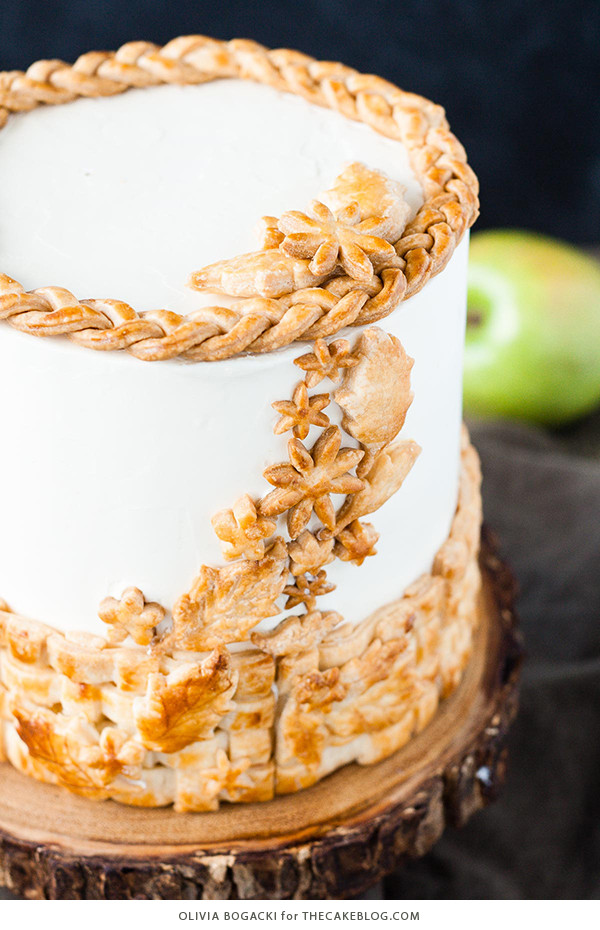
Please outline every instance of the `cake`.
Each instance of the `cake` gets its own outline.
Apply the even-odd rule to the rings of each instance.
[[[215,810],[221,802],[260,801],[305,788],[347,763],[373,764],[400,748],[425,726],[458,684],[469,659],[478,618],[480,503],[478,461],[461,421],[462,348],[465,324],[468,229],[478,215],[477,182],[439,106],[375,77],[287,50],[189,36],[160,47],[136,41],[113,53],[86,53],[72,66],[59,61],[38,61],[26,71],[0,73],[0,267],[0,431],[4,442],[0,471],[0,756],[25,774],[89,797],[187,811]]]

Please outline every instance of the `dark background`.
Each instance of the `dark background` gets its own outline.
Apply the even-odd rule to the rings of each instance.
[[[225,0],[219,4],[171,0],[0,0],[0,70],[24,69],[37,58],[61,58],[68,61],[91,49],[112,49],[132,39],[145,39],[161,44],[181,33],[204,33],[218,38],[249,37],[270,46],[291,46],[320,58],[341,60],[362,71],[378,73],[405,88],[424,94],[445,106],[453,129],[465,145],[482,185],[482,214],[479,226],[512,226],[533,229],[580,243],[600,242],[600,0],[503,0],[294,0]]]

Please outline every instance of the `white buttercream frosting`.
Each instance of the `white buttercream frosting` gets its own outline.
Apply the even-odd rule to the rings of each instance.
[[[60,339],[37,339],[0,326],[0,395],[0,433],[4,450],[0,466],[0,593],[15,610],[64,629],[104,631],[96,611],[101,598],[134,584],[168,608],[189,587],[200,565],[223,562],[209,518],[245,492],[257,497],[269,490],[262,469],[286,458],[286,438],[272,434],[277,417],[270,402],[289,398],[301,375],[292,360],[307,350],[301,343],[275,353],[214,363],[142,362],[122,352],[93,352]],[[12,119],[0,137],[0,267],[29,288],[58,283],[82,297],[113,297],[127,300],[139,310],[164,307],[186,312],[208,301],[183,287],[191,270],[255,247],[251,230],[262,214],[303,208],[331,183],[346,161],[360,160],[404,183],[413,210],[423,200],[402,146],[342,117],[266,87],[238,81],[223,81],[197,87],[166,87],[35,111]],[[412,377],[415,398],[399,438],[414,438],[424,450],[401,490],[369,519],[381,534],[377,555],[359,567],[337,561],[326,568],[338,590],[319,601],[353,623],[399,595],[421,573],[429,569],[434,553],[447,535],[456,504],[467,247],[463,241],[442,273],[379,325],[400,338],[415,362]]]

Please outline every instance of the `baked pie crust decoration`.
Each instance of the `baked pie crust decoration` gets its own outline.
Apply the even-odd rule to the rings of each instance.
[[[329,417],[321,411],[330,404],[330,397],[328,393],[315,395],[309,399],[308,392],[309,385],[305,382],[300,382],[294,392],[291,401],[279,401],[273,402],[272,407],[282,415],[273,430],[276,435],[280,435],[291,429],[295,438],[303,441],[308,434],[311,426],[327,427],[329,423]]]
[[[358,359],[350,350],[350,343],[345,339],[335,340],[328,344],[324,338],[319,338],[315,342],[313,351],[305,354],[295,359],[294,363],[307,373],[305,380],[307,388],[312,389],[327,377],[334,382],[338,382],[343,371],[358,364]]]
[[[189,592],[180,597],[173,609],[173,628],[160,642],[161,649],[180,649],[199,651],[216,648],[226,643],[246,641],[250,630],[262,620],[279,613],[280,608],[275,604],[287,583],[288,563],[286,547],[278,537],[261,560],[244,559],[219,568],[203,565]]]
[[[414,362],[406,353],[400,341],[377,327],[371,327],[361,334],[355,350],[356,365],[345,373],[343,384],[334,394],[335,400],[345,413],[342,423],[345,430],[371,452],[378,451],[396,437],[403,425],[413,397],[410,385],[410,375]]]
[[[136,588],[129,588],[124,591],[120,600],[110,597],[105,598],[101,603],[99,609],[99,616],[102,621],[111,627],[107,635],[108,642],[112,645],[120,643],[130,636],[137,645],[149,645],[156,635],[157,626],[165,619],[165,609],[157,603],[146,603],[142,592]]]
[[[335,510],[330,496],[334,494],[354,495],[363,488],[363,481],[350,473],[364,455],[362,451],[350,448],[341,448],[342,434],[338,427],[330,426],[321,435],[309,452],[299,439],[291,439],[288,444],[289,462],[270,466],[264,471],[264,477],[276,488],[259,502],[260,513],[270,516],[287,512],[287,526],[290,537],[295,540],[308,524],[313,511],[322,523],[331,530],[335,527]]]
[[[254,503],[247,493],[239,498],[232,508],[220,511],[214,515],[211,522],[215,532],[221,541],[223,554],[226,559],[235,559],[241,556],[253,560],[260,560],[264,558],[266,541],[276,532],[276,521],[259,516]]]
[[[291,211],[282,215],[278,226],[284,237],[279,247],[284,254],[297,258],[310,259],[308,269],[318,277],[331,275],[339,266],[350,278],[360,284],[369,284],[377,271],[385,268],[401,266],[401,262],[392,245],[383,237],[389,230],[389,222],[383,217],[362,217],[359,205],[355,200],[334,215],[325,204],[313,200],[309,215],[296,211]]]
[[[218,286],[237,296],[251,295],[232,308],[210,307],[182,316],[165,309],[141,314],[121,300],[80,300],[63,287],[41,287],[29,292],[7,274],[0,274],[0,318],[22,331],[38,336],[65,335],[83,346],[100,350],[124,350],[147,361],[176,358],[212,361],[249,352],[269,352],[298,340],[331,336],[344,327],[369,324],[389,314],[400,301],[418,292],[430,277],[443,270],[457,244],[478,215],[478,181],[466,161],[465,151],[450,131],[442,108],[375,76],[364,75],[339,63],[322,62],[286,49],[270,50],[247,40],[221,42],[202,36],[183,36],[162,47],[143,42],[128,43],[114,53],[92,52],[81,56],[72,66],[60,61],[38,61],[26,71],[0,72],[0,129],[12,114],[30,111],[41,105],[58,105],[83,97],[111,96],[129,89],[169,83],[194,84],[229,77],[256,81],[336,111],[404,144],[426,199],[414,218],[406,225],[407,212],[398,184],[358,164],[347,166],[318,207],[316,217],[291,213],[264,221],[260,251],[199,271],[191,277],[195,286]],[[321,300],[306,292],[323,291]]]
[[[217,649],[199,664],[185,664],[168,674],[155,673],[149,674],[146,695],[134,701],[134,718],[140,740],[145,748],[168,753],[176,752],[195,742],[211,737],[215,728],[223,717],[233,708],[230,699],[235,691],[236,679],[231,673],[229,654],[223,649]]]

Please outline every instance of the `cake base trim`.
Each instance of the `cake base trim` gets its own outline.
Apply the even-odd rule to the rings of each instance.
[[[307,792],[281,798],[255,808],[226,806],[208,818],[190,814],[173,818],[169,811],[144,811],[107,802],[101,806],[48,785],[33,783],[7,764],[0,764],[0,789],[4,800],[0,814],[0,883],[28,898],[245,899],[334,899],[356,895],[408,860],[426,854],[447,825],[461,826],[477,811],[495,800],[504,782],[507,762],[507,734],[516,712],[522,651],[513,608],[514,586],[511,575],[498,559],[488,533],[484,533],[481,560],[483,587],[480,603],[481,621],[475,638],[473,656],[460,685],[427,729],[396,754],[372,768],[347,766]]]
[[[309,786],[348,762],[372,763],[391,755],[432,719],[440,701],[455,689],[471,654],[480,584],[478,554],[481,519],[480,476],[477,454],[465,440],[457,509],[448,538],[436,555],[431,573],[418,579],[397,602],[382,607],[356,626],[343,625],[312,641],[308,627],[301,632],[302,651],[286,646],[286,630],[278,645],[230,653],[224,646],[208,654],[159,655],[147,649],[110,646],[103,638],[82,634],[69,636],[6,610],[0,610],[0,754],[22,772],[91,798],[109,798],[139,806],[174,805],[177,811],[215,810],[221,801],[262,801]]]

